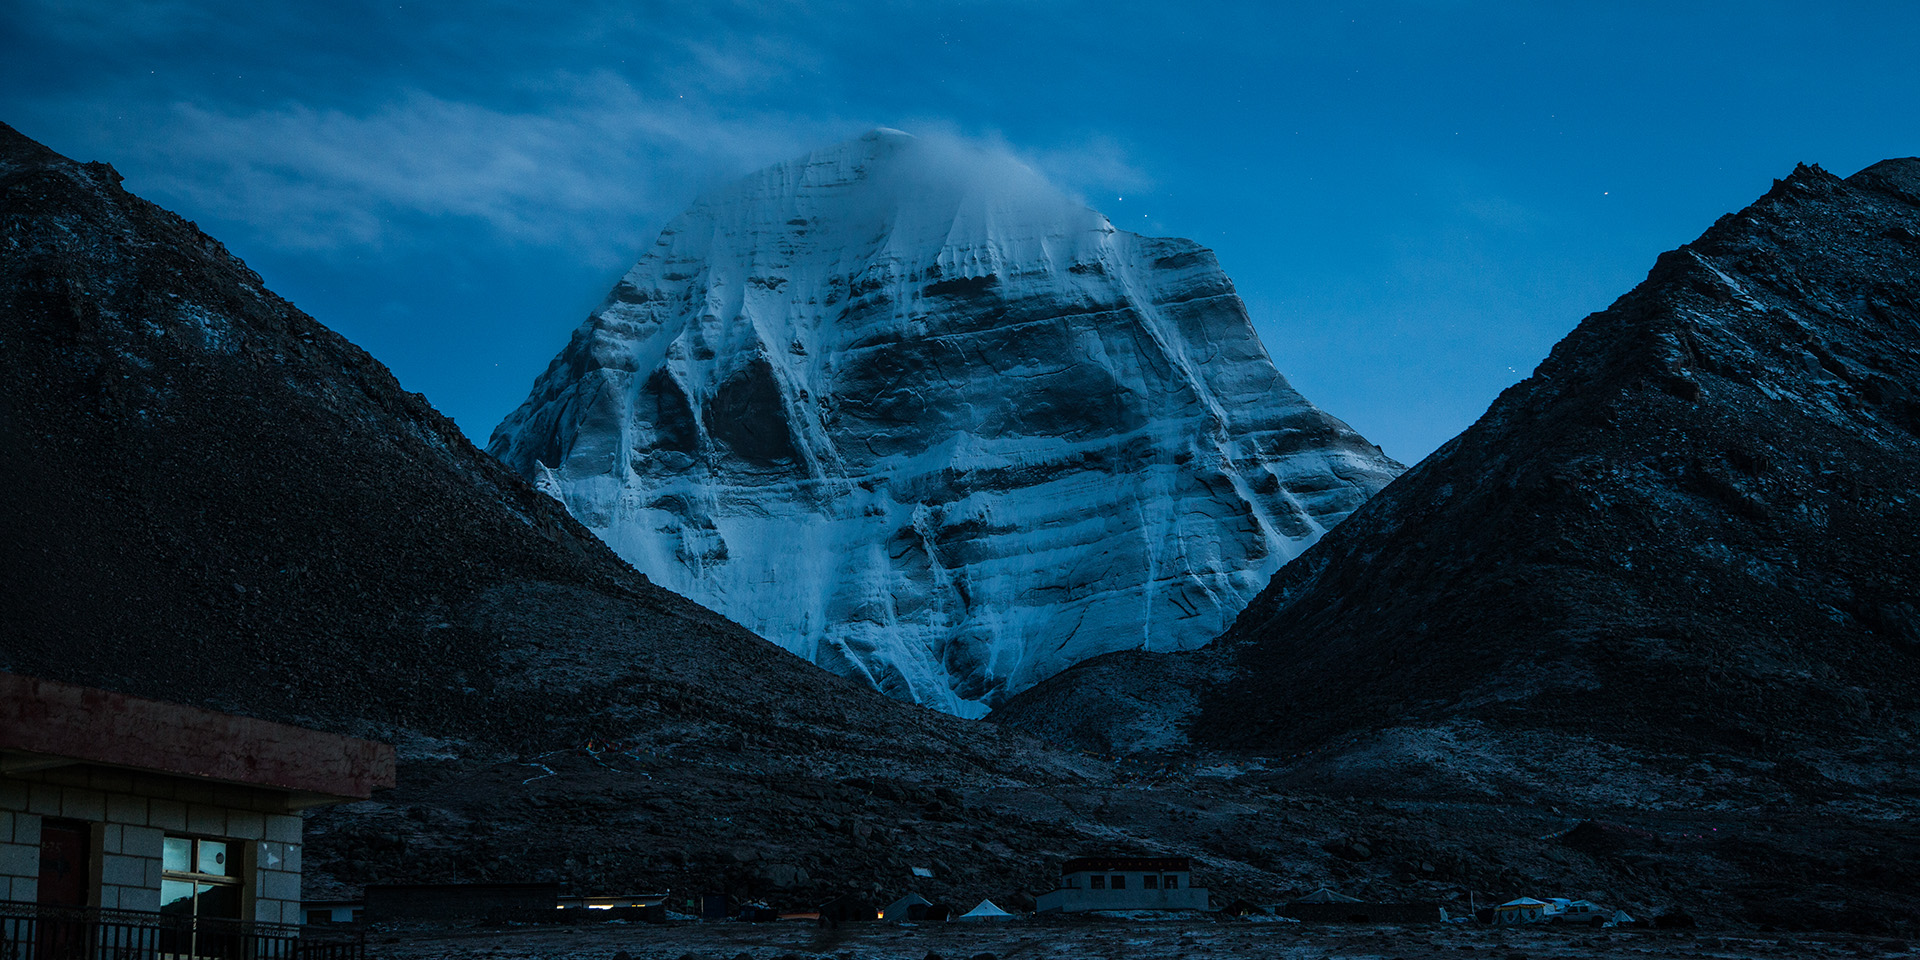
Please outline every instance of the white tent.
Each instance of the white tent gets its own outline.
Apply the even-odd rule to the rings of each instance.
[[[994,920],[1010,918],[1014,915],[1000,908],[989,899],[982,901],[971,910],[954,919],[965,920]]]
[[[885,907],[882,913],[882,919],[889,922],[900,922],[908,920],[911,907],[918,905],[930,905],[930,901],[916,893],[910,893]]]
[[[1357,898],[1347,896],[1323,887],[1308,895],[1302,897],[1294,902],[1307,903],[1340,903],[1344,902],[1355,903],[1364,902]]]

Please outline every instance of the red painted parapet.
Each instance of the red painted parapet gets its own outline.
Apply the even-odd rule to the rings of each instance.
[[[102,690],[0,672],[0,749],[257,787],[361,799],[396,782],[396,755],[391,745]]]

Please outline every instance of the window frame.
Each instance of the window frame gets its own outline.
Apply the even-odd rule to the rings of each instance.
[[[182,833],[164,833],[162,841],[162,859],[161,879],[163,891],[168,881],[193,885],[189,911],[182,915],[196,919],[244,920],[246,910],[247,876],[244,860],[246,842],[232,838]],[[218,916],[200,913],[201,886],[232,889],[233,916]],[[202,844],[217,843],[225,848],[217,855],[222,858],[221,865],[226,872],[218,874],[204,872],[199,869],[204,855]],[[188,870],[168,869],[167,845],[170,841],[187,841],[187,862]],[[169,903],[162,895],[162,910]]]

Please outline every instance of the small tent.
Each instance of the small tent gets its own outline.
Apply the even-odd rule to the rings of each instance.
[[[1000,908],[989,899],[982,901],[971,910],[954,919],[961,920],[1001,920],[1011,918],[1012,914]]]
[[[916,893],[910,893],[885,907],[882,913],[882,920],[889,922],[900,922],[914,919],[912,908],[917,906],[923,908],[920,912],[924,917],[925,908],[931,905],[930,901]]]
[[[1343,895],[1324,887],[1312,893],[1299,898],[1292,902],[1299,903],[1357,903],[1364,902],[1357,898]]]

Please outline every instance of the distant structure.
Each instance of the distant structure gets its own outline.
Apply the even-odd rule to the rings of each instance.
[[[369,884],[364,889],[365,918],[373,922],[412,919],[446,920],[475,918],[524,919],[551,915],[560,905],[560,885],[556,883],[476,883],[393,883]]]
[[[1134,857],[1081,857],[1064,862],[1059,888],[1036,897],[1036,912],[1081,912],[1093,910],[1206,910],[1209,904],[1207,889],[1192,886],[1190,859],[1182,857],[1158,858]]]
[[[395,784],[395,751],[388,745],[80,686],[0,672],[0,956],[65,956],[90,944],[132,955],[290,955],[302,918],[300,871],[303,809],[358,799]]]
[[[928,909],[934,905],[924,897],[916,893],[909,893],[885,907],[882,911],[882,919],[889,922],[903,922],[924,920]]]
[[[1421,902],[1374,902],[1348,896],[1326,888],[1321,889],[1284,905],[1277,911],[1280,915],[1297,920],[1312,922],[1387,922],[1408,923],[1437,922],[1443,919],[1442,909],[1437,903]]]

